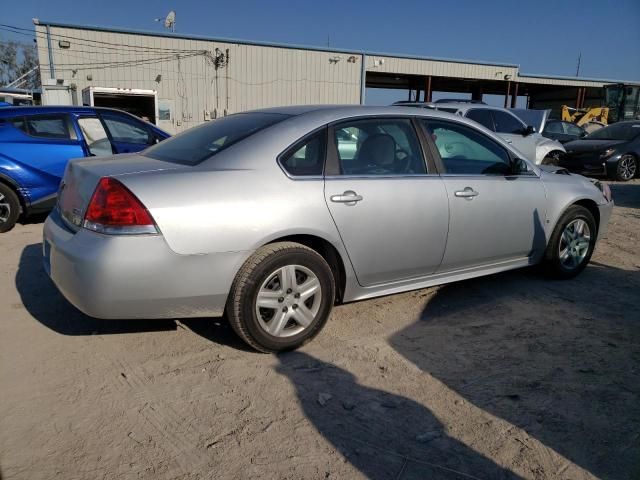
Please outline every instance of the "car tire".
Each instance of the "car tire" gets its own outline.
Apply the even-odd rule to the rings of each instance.
[[[335,283],[331,268],[322,256],[315,251],[303,245],[291,242],[279,242],[260,247],[241,267],[231,287],[226,306],[226,316],[235,332],[249,345],[260,352],[273,353],[298,348],[316,336],[326,323],[335,300]]]
[[[593,253],[597,235],[597,228],[595,220],[591,212],[583,206],[573,205],[560,217],[552,234],[546,249],[543,261],[543,267],[548,274],[556,278],[565,279],[572,278],[579,274],[588,264]]]
[[[637,158],[630,154],[624,154],[618,161],[616,165],[616,171],[615,176],[617,180],[622,181],[628,181],[635,177],[637,173],[638,169],[638,162]]]
[[[4,233],[12,229],[20,216],[20,203],[18,197],[12,189],[3,183],[0,183],[0,233]]]

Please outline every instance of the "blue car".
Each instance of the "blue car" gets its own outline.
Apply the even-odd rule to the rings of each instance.
[[[0,107],[0,233],[10,230],[21,215],[25,216],[50,210],[55,205],[58,188],[68,160],[75,158],[137,152],[169,137],[166,132],[123,111],[105,108],[65,106],[26,107]]]

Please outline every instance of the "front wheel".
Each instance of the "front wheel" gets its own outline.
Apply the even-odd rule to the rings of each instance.
[[[618,162],[616,168],[616,179],[622,181],[628,181],[632,179],[636,174],[638,166],[637,159],[632,155],[628,154],[622,156]]]
[[[318,334],[327,320],[334,302],[335,292],[334,278],[331,269],[323,257],[313,250],[303,245],[290,242],[281,242],[267,245],[257,250],[245,263],[237,274],[230,291],[226,308],[226,315],[233,329],[247,344],[261,352],[270,353],[298,348]]]
[[[590,211],[584,207],[577,205],[572,205],[560,218],[552,234],[544,256],[544,266],[549,274],[558,278],[571,278],[579,274],[587,265],[593,253],[596,239],[597,229],[594,218]]]

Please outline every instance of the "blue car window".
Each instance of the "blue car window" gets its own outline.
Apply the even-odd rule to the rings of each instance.
[[[42,138],[57,139],[70,139],[70,133],[66,117],[63,115],[36,115],[24,117],[13,124],[31,136]]]
[[[136,122],[135,120],[110,114],[103,114],[102,117],[111,135],[112,139],[116,142],[120,142],[145,145],[150,143],[150,135],[144,124]]]

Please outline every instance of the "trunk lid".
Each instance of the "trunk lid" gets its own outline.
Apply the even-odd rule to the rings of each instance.
[[[58,196],[58,208],[62,217],[70,228],[76,231],[81,227],[87,206],[101,177],[116,177],[136,173],[186,168],[180,165],[149,158],[138,154],[127,154],[110,157],[93,158],[72,160],[67,165]]]

